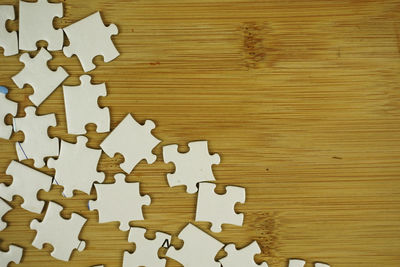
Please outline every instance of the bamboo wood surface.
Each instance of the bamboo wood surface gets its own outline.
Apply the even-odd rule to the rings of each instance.
[[[176,236],[186,223],[194,220],[196,195],[186,194],[183,187],[168,188],[165,173],[174,171],[173,165],[162,163],[162,145],[178,143],[181,151],[187,151],[186,143],[195,140],[208,140],[211,153],[219,153],[223,162],[214,168],[218,193],[224,193],[224,186],[232,184],[245,187],[247,191],[246,205],[237,205],[237,210],[245,214],[243,227],[224,225],[222,233],[212,235],[225,243],[234,242],[241,248],[253,240],[258,241],[264,252],[255,259],[267,261],[270,267],[286,267],[288,258],[301,258],[307,260],[307,267],[318,260],[335,266],[400,266],[400,1],[383,1],[329,0],[325,1],[161,0],[98,0],[88,1],[68,0],[64,2],[64,18],[55,20],[56,27],[64,27],[100,9],[105,25],[116,23],[120,33],[113,39],[121,55],[111,63],[103,63],[101,57],[96,58],[97,69],[91,72],[94,83],[106,82],[109,96],[99,99],[100,106],[110,106],[112,129],[130,111],[141,124],[148,118],[157,124],[154,134],[163,141],[154,151],[159,157],[154,165],[141,163],[126,180],[141,182],[142,193],[151,195],[152,204],[144,209],[146,220],[130,224],[147,227],[151,238],[157,229],[175,235],[172,243],[178,247],[184,244]],[[39,199],[56,201],[66,207],[62,213],[67,219],[73,211],[89,219],[79,237],[87,242],[86,250],[80,253],[75,250],[68,264],[50,257],[51,245],[39,251],[31,245],[36,232],[29,227],[30,220],[44,217],[20,209],[21,197],[15,197],[11,205],[15,208],[3,218],[9,223],[8,228],[0,233],[0,249],[5,250],[11,242],[25,248],[23,263],[17,266],[87,266],[103,264],[108,267],[121,266],[123,250],[134,251],[134,245],[127,241],[127,232],[118,231],[118,223],[97,224],[97,211],[87,211],[87,200],[96,198],[94,188],[90,196],[78,191],[71,200],[61,197],[62,187],[54,185],[50,192],[39,192]],[[23,67],[17,56],[1,57],[0,84],[10,88],[9,99],[19,102],[18,116],[23,116],[33,88],[18,89],[10,78]],[[58,126],[49,129],[49,134],[74,143],[76,136],[67,135],[62,90],[58,88],[38,109],[38,114],[57,113]],[[16,133],[10,141],[0,140],[0,181],[10,183],[13,179],[4,172],[11,159],[17,159],[14,142],[23,140],[23,133]],[[72,75],[63,84],[77,85],[83,72],[76,57],[67,58],[58,50],[49,64],[53,70],[60,64]],[[113,175],[121,171],[122,155],[110,158],[103,154],[99,169],[106,173],[106,183],[113,183]],[[88,125],[89,146],[97,148],[107,134],[95,134],[95,125]],[[7,23],[8,29],[17,29],[18,22]],[[1,0],[2,4],[13,4],[18,8],[17,1]],[[209,233],[207,223],[195,223]],[[167,266],[180,266],[176,261],[168,260]],[[46,173],[54,174],[53,170],[43,169]],[[23,161],[32,166],[33,161]]]

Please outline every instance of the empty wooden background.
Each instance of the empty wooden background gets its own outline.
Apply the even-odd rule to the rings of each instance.
[[[186,194],[183,187],[168,188],[165,173],[173,171],[173,164],[163,164],[161,153],[163,145],[178,143],[181,151],[187,151],[186,143],[195,140],[209,140],[210,152],[221,154],[222,163],[214,167],[218,192],[223,194],[225,185],[240,185],[247,189],[247,204],[237,206],[237,210],[246,214],[243,227],[225,225],[222,233],[212,235],[224,242],[234,242],[241,248],[253,240],[258,241],[264,252],[255,259],[266,260],[271,267],[286,266],[288,258],[304,258],[309,267],[318,260],[336,266],[400,266],[400,1],[383,1],[329,0],[325,1],[161,0],[96,0],[90,1],[68,0],[64,2],[64,18],[55,20],[56,27],[64,27],[99,10],[106,25],[114,22],[121,32],[113,39],[121,55],[111,63],[103,63],[101,57],[96,58],[97,69],[89,73],[95,83],[107,82],[108,96],[100,99],[98,104],[111,108],[112,128],[129,112],[141,123],[150,118],[158,125],[153,134],[164,141],[154,150],[159,158],[153,166],[142,162],[126,180],[141,182],[142,193],[151,195],[152,205],[144,208],[145,222],[131,222],[131,226],[143,226],[149,229],[149,239],[157,229],[174,235],[173,244],[179,247],[183,242],[176,237],[185,224],[194,220],[196,195]],[[121,266],[123,250],[134,251],[134,245],[127,242],[127,232],[118,231],[118,223],[97,224],[97,211],[87,211],[87,200],[97,198],[93,189],[90,196],[77,192],[71,200],[61,197],[62,187],[54,185],[50,193],[39,192],[39,199],[55,201],[65,207],[62,215],[68,218],[73,211],[89,219],[79,237],[88,243],[85,252],[74,251],[69,264],[50,258],[51,245],[40,251],[30,245],[36,232],[29,229],[30,220],[44,217],[20,209],[21,198],[17,196],[11,204],[15,209],[4,217],[10,226],[0,234],[2,251],[12,243],[25,248],[22,266],[88,266],[104,263],[107,267]],[[28,99],[33,88],[18,89],[9,78],[23,67],[17,56],[1,57],[0,84],[10,88],[9,98],[20,103],[17,116],[24,116],[24,107],[31,104]],[[38,114],[57,113],[58,126],[49,129],[49,134],[71,142],[76,140],[75,136],[67,135],[62,91],[59,87],[38,109]],[[0,180],[9,184],[12,180],[5,172],[10,159],[17,159],[13,142],[23,140],[23,133],[16,133],[10,141],[0,140]],[[58,50],[49,65],[53,70],[60,64],[71,74],[64,84],[77,85],[83,72],[76,57],[67,58]],[[106,182],[111,183],[124,157],[110,158],[103,154],[99,169],[106,173]],[[96,134],[94,124],[87,127],[90,147],[97,148],[107,134]],[[7,23],[8,29],[17,29],[18,22]],[[14,4],[18,10],[18,1],[2,0],[1,3]],[[207,232],[208,223],[195,223]],[[176,261],[168,260],[168,266],[180,266]],[[32,160],[23,162],[32,166]],[[53,175],[53,170],[43,169]]]

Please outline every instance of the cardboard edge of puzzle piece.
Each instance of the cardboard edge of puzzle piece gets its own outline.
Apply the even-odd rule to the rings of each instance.
[[[243,266],[254,267],[268,267],[268,263],[264,262],[260,264],[256,264],[254,260],[255,255],[260,254],[261,250],[256,240],[251,243],[244,248],[238,249],[235,244],[231,243],[225,246],[224,250],[227,252],[227,256],[218,261],[225,267]]]
[[[15,19],[15,13],[14,6],[12,5],[0,5],[0,45],[3,49],[3,55],[6,56],[10,56],[18,54],[19,50],[18,45],[18,35],[16,31],[11,31],[11,32],[7,30],[6,25],[7,21],[10,20],[14,21]]]
[[[7,98],[8,90],[5,86],[0,86],[0,138],[4,139],[9,140],[12,134],[13,130],[13,129],[12,125],[9,125],[5,124],[5,119],[8,114],[12,115],[14,117],[16,116],[18,107],[18,103],[10,100]]]
[[[3,219],[3,216],[7,213],[13,208],[7,204],[4,200],[0,198],[0,231],[3,231],[7,226],[7,221],[6,223]]]
[[[10,245],[8,251],[0,251],[0,265],[3,266],[8,266],[9,263],[14,262],[15,264],[19,264],[21,261],[23,254],[23,248],[20,247],[15,245]]]

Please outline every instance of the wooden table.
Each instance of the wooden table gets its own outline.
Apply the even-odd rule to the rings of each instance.
[[[153,134],[164,141],[154,150],[158,157],[156,164],[140,163],[127,180],[141,182],[142,193],[151,195],[152,205],[143,209],[147,220],[130,224],[149,228],[149,239],[158,230],[174,234],[173,244],[179,247],[183,244],[176,236],[186,223],[194,221],[196,196],[185,193],[184,187],[168,188],[166,173],[174,171],[173,165],[162,163],[162,145],[178,143],[181,151],[187,151],[187,143],[194,140],[209,140],[210,152],[220,154],[223,162],[214,168],[218,192],[223,194],[225,185],[244,186],[247,191],[246,205],[237,205],[237,210],[245,214],[243,227],[225,225],[221,234],[212,234],[225,243],[233,242],[242,247],[257,239],[264,253],[256,257],[257,261],[266,260],[270,266],[287,266],[288,258],[302,258],[311,267],[313,262],[320,261],[336,266],[400,266],[400,7],[400,1],[251,1],[227,0],[215,1],[193,0],[88,1],[64,0],[64,18],[55,20],[56,27],[64,27],[98,10],[106,24],[115,23],[121,32],[113,39],[121,55],[111,63],[103,63],[100,57],[95,59],[98,68],[90,73],[95,83],[107,82],[108,96],[100,99],[99,104],[110,108],[113,129],[129,111],[141,123],[150,118],[158,125]],[[67,219],[73,211],[89,219],[79,237],[87,241],[87,249],[80,253],[75,250],[69,263],[60,262],[50,257],[51,245],[40,251],[30,245],[36,233],[29,228],[30,220],[44,217],[19,208],[23,200],[17,196],[11,204],[14,209],[4,217],[10,226],[0,234],[2,251],[12,243],[25,248],[22,266],[89,266],[103,263],[106,267],[121,266],[123,250],[134,251],[134,245],[127,241],[127,232],[118,231],[118,223],[97,224],[97,212],[87,210],[87,200],[96,198],[94,187],[90,196],[78,191],[71,200],[61,197],[62,187],[55,185],[49,193],[39,192],[39,199],[55,201],[66,208],[62,213]],[[16,56],[6,58],[1,56],[0,83],[10,88],[9,98],[19,102],[18,116],[24,116],[24,107],[30,104],[28,97],[33,92],[30,86],[20,91],[10,78],[23,67]],[[76,136],[67,135],[62,92],[60,87],[38,109],[38,114],[57,113],[58,126],[49,129],[49,134],[74,143]],[[11,159],[16,159],[14,142],[23,140],[23,133],[16,133],[10,141],[0,140],[0,181],[9,183],[13,180],[4,173]],[[58,50],[49,65],[54,70],[60,63],[71,75],[64,84],[77,85],[83,72],[76,57],[67,58]],[[123,157],[110,158],[103,154],[99,170],[106,172],[106,183],[112,183]],[[94,125],[87,126],[90,147],[97,148],[107,134],[96,134]],[[207,223],[195,223],[209,233]],[[176,261],[168,260],[167,266],[180,266]],[[10,21],[9,28],[16,29],[18,24]],[[17,1],[3,0],[2,2],[17,5]],[[46,173],[54,174],[53,170],[43,169]],[[23,162],[32,166],[33,160]]]

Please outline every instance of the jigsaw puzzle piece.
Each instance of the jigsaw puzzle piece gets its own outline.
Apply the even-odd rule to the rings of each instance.
[[[154,121],[146,120],[144,125],[141,125],[135,121],[131,114],[128,114],[119,124],[104,140],[100,145],[103,150],[109,157],[113,157],[117,152],[124,156],[125,161],[119,165],[126,173],[131,173],[134,168],[141,160],[146,159],[147,163],[150,164],[154,163],[157,157],[151,152],[161,141],[153,136],[151,132],[155,127]]]
[[[97,209],[99,216],[99,222],[102,223],[116,221],[120,222],[119,230],[125,231],[129,230],[129,222],[135,220],[144,220],[142,209],[142,205],[150,205],[152,199],[147,195],[142,196],[140,193],[140,187],[138,182],[132,183],[127,183],[125,180],[125,175],[121,173],[115,175],[115,183],[111,184],[95,184],[97,195],[97,201],[89,200],[89,209],[92,210]]]
[[[238,250],[234,244],[229,244],[223,249],[227,252],[227,256],[218,261],[225,267],[244,267],[242,266],[251,267],[268,267],[268,263],[264,262],[260,264],[256,264],[254,260],[254,256],[261,253],[261,249],[256,241],[254,241],[246,247]]]
[[[33,3],[21,1],[19,3],[19,46],[21,50],[36,51],[37,49],[36,43],[41,40],[45,40],[48,44],[47,49],[50,51],[61,50],[63,46],[64,38],[62,29],[54,29],[53,25],[53,21],[55,17],[63,18],[63,3],[50,3],[45,0],[39,0]]]
[[[217,154],[210,155],[208,149],[208,141],[198,141],[194,142],[190,142],[188,145],[190,149],[187,153],[182,153],[178,152],[178,144],[163,146],[163,157],[165,163],[173,162],[175,166],[175,172],[167,174],[167,178],[169,186],[172,187],[181,185],[185,185],[187,193],[194,193],[198,191],[197,187],[197,183],[207,181],[214,181],[215,179],[212,169],[212,165],[220,163],[220,156]]]
[[[18,39],[17,32],[15,31],[9,32],[6,28],[6,24],[7,20],[15,20],[15,17],[14,6],[10,5],[0,5],[0,45],[4,50],[3,52],[4,56],[10,56],[18,54],[19,51],[18,46]]]
[[[56,159],[50,158],[47,163],[48,167],[56,169],[55,179],[59,185],[64,186],[64,195],[67,197],[73,197],[73,190],[79,190],[89,194],[94,182],[102,183],[105,178],[105,174],[102,172],[97,172],[97,167],[102,151],[99,149],[91,149],[86,146],[88,139],[83,136],[78,136],[76,145],[61,140],[61,148],[59,157]]]
[[[97,126],[97,132],[102,133],[110,131],[110,115],[108,107],[103,108],[99,108],[97,101],[100,96],[106,96],[107,94],[105,83],[95,85],[90,83],[91,77],[88,75],[82,75],[80,78],[81,84],[78,86],[63,86],[66,115],[68,134],[85,134],[86,132],[85,126],[90,123],[95,123]]]
[[[52,182],[52,177],[40,172],[30,168],[16,161],[11,161],[6,171],[6,174],[12,176],[13,180],[11,185],[7,186],[4,183],[0,184],[0,197],[1,197],[8,201],[12,201],[14,195],[20,195],[24,200],[21,207],[29,211],[40,214],[42,212],[45,202],[37,199],[37,195],[40,190],[43,190],[47,192],[50,190]]]
[[[330,265],[322,263],[315,263],[315,265],[313,266],[318,267],[330,267]]]
[[[290,258],[288,267],[304,267],[304,266],[306,262],[304,260],[298,259],[291,259]]]
[[[59,138],[50,138],[48,135],[48,128],[51,126],[55,127],[57,125],[55,113],[37,116],[36,113],[36,107],[30,106],[25,108],[26,116],[21,118],[14,118],[13,124],[15,132],[22,131],[25,137],[24,142],[21,143],[17,142],[15,146],[19,160],[30,159],[34,159],[34,167],[39,168],[45,166],[44,158],[52,156],[59,156]]]
[[[0,267],[6,267],[10,264],[8,263],[14,262],[15,264],[19,264],[22,258],[23,254],[23,249],[20,247],[14,245],[10,245],[9,248],[10,249],[6,252],[4,251],[0,251]]]
[[[158,257],[158,251],[163,245],[166,240],[171,241],[171,236],[165,233],[161,232],[156,232],[156,239],[150,240],[145,237],[146,229],[138,227],[132,227],[129,232],[128,241],[134,243],[135,243],[136,247],[134,253],[124,252],[123,261],[123,267],[143,266],[160,267],[165,267],[166,263],[166,259],[162,259]]]
[[[86,245],[85,241],[79,240],[79,235],[84,224],[86,223],[87,219],[81,216],[76,213],[72,213],[71,218],[67,220],[61,217],[60,212],[64,209],[61,205],[50,201],[44,218],[41,223],[36,219],[32,220],[30,224],[30,228],[37,231],[36,235],[32,243],[33,246],[39,249],[42,249],[44,243],[48,243],[52,245],[54,249],[51,254],[51,256],[57,259],[65,261],[69,261],[72,251],[76,248],[79,252],[83,251]]]
[[[206,221],[212,223],[211,230],[214,232],[221,232],[221,225],[225,223],[242,226],[244,215],[235,213],[235,209],[234,208],[236,203],[240,203],[244,204],[246,197],[245,188],[233,186],[227,186],[225,195],[220,195],[215,193],[215,189],[216,185],[212,183],[200,183],[197,202],[196,217],[195,221]]]
[[[93,63],[93,58],[99,55],[103,56],[104,62],[109,62],[119,56],[119,53],[115,47],[110,36],[118,34],[118,29],[115,24],[111,24],[107,27],[104,25],[99,12],[97,12],[63,29],[67,36],[71,44],[63,49],[65,56],[70,57],[74,54],[77,56],[85,72],[95,69],[96,67]]]
[[[16,116],[17,112],[18,105],[17,103],[10,100],[6,97],[8,90],[6,87],[0,86],[0,138],[6,139],[7,140],[11,137],[12,131],[13,130],[11,125],[6,125],[4,121],[4,120],[7,115],[7,114],[11,114],[12,116]]]
[[[7,224],[6,222],[2,220],[2,218],[6,213],[12,209],[4,200],[0,198],[0,231],[4,230],[7,226]]]
[[[166,256],[171,258],[179,262],[186,267],[220,267],[220,263],[216,262],[214,258],[217,254],[219,250],[221,250],[224,244],[214,238],[201,230],[195,226],[189,223],[178,235],[179,239],[185,241],[183,246],[180,250],[176,250],[172,245],[167,251]]]
[[[34,91],[34,93],[28,97],[35,106],[39,106],[69,75],[60,65],[55,72],[48,68],[47,62],[52,59],[51,55],[45,48],[41,48],[38,54],[33,58],[30,57],[28,53],[21,54],[20,61],[26,65],[19,73],[12,77],[12,79],[17,86],[21,89],[27,84],[31,85]]]

